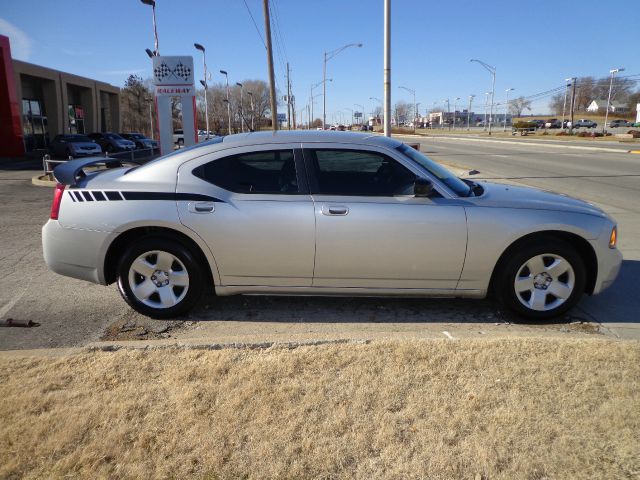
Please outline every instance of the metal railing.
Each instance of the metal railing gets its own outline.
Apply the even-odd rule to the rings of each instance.
[[[111,153],[102,153],[101,156],[108,158],[112,158],[120,160],[129,161],[140,164],[145,163],[161,155],[159,147],[157,148],[135,149],[134,150]],[[49,154],[45,154],[42,158],[44,176],[52,174],[55,167],[75,158],[71,157],[64,159],[52,159]]]

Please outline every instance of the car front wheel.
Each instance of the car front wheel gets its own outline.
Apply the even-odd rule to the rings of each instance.
[[[125,253],[121,259],[118,268],[118,288],[125,301],[138,312],[149,317],[163,319],[184,315],[197,303],[202,293],[204,275],[192,252],[177,241],[161,237],[145,237],[133,244]]]
[[[543,320],[559,316],[574,306],[583,294],[586,280],[586,271],[583,260],[569,244],[555,240],[549,240],[523,248],[509,258],[502,270],[498,285],[498,295],[503,304],[516,313],[527,318]]]

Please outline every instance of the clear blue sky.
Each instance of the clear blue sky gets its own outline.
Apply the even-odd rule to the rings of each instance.
[[[497,67],[496,102],[503,101],[506,88],[515,88],[511,95],[530,95],[562,85],[565,77],[586,75],[607,76],[611,67],[626,67],[625,75],[640,74],[640,1],[604,2],[600,0],[565,1],[541,0],[523,2],[503,1],[445,1],[392,0],[392,101],[413,99],[399,85],[416,89],[421,111],[442,99],[477,95],[478,103],[484,103],[484,92],[490,90],[490,74],[468,59],[477,58]],[[0,0],[0,33],[11,36],[14,58],[102,80],[120,86],[129,73],[150,77],[151,64],[143,49],[153,47],[151,8],[136,0],[19,0]],[[284,46],[275,50],[276,74],[280,88],[285,89],[283,62],[290,61],[293,87],[299,110],[308,99],[310,84],[321,81],[323,53],[353,42],[363,42],[363,48],[349,48],[329,62],[328,112],[364,104],[367,111],[373,107],[369,97],[383,98],[383,0],[327,0],[317,1],[271,0]],[[200,55],[193,47],[193,41],[207,46],[207,62],[216,82],[223,79],[217,70],[226,69],[234,82],[254,78],[266,79],[266,52],[243,0],[157,0],[157,17],[161,53],[166,55],[193,54],[197,68],[196,76],[202,77]],[[246,0],[263,35],[262,0]],[[546,111],[548,98],[534,104],[534,114]],[[315,112],[322,112],[322,98],[318,98]]]

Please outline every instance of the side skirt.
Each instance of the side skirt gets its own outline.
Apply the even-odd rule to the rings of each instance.
[[[241,285],[243,286],[216,286],[216,294],[220,296],[225,296],[242,294],[249,295],[275,295],[298,296],[341,296],[382,297],[386,296],[401,297],[436,297],[453,298],[457,297],[462,298],[485,298],[486,292],[479,290],[428,289],[394,289],[372,288],[361,288],[353,287],[345,288],[323,287],[295,287],[261,286]]]

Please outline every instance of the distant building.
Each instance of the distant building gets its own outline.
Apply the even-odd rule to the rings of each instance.
[[[595,113],[600,112],[604,113],[606,109],[607,105],[607,99],[594,99],[589,105],[586,110],[589,112]],[[625,113],[629,111],[628,107],[626,105],[616,101],[611,101],[609,107],[609,113]]]
[[[89,133],[99,131],[120,131],[120,121],[119,88],[99,81],[12,59],[8,37],[0,35],[0,126],[0,157],[19,157],[30,151],[47,147],[50,140],[58,134],[69,133]]]

